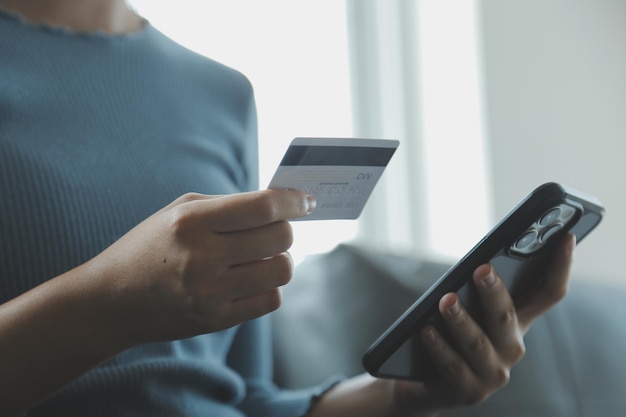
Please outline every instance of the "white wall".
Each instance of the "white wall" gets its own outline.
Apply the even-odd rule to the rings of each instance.
[[[425,161],[433,161],[433,151],[427,149],[428,115],[433,113],[432,102],[421,97],[428,86],[431,96],[448,102],[443,115],[458,126],[463,117],[473,113],[458,106],[463,89],[454,84],[461,75],[475,72],[473,58],[460,61],[468,51],[468,28],[473,16],[467,4],[480,4],[478,27],[483,36],[476,43],[483,53],[478,73],[483,75],[485,124],[489,157],[484,165],[493,173],[486,198],[473,198],[479,212],[488,212],[491,226],[530,190],[543,181],[556,180],[598,196],[608,208],[605,222],[577,249],[575,274],[626,282],[619,259],[626,252],[625,233],[626,199],[622,182],[626,177],[626,0],[348,0],[348,21],[352,23],[351,49],[356,135],[399,138],[403,142],[369,203],[359,225],[366,241],[399,252],[423,253],[437,240],[456,243],[454,261],[486,231],[464,230],[466,237],[458,237],[458,227],[447,224],[437,230],[431,216],[447,206],[428,191],[452,188],[429,184],[433,177],[457,180],[455,188],[476,194],[475,164],[461,169],[458,161],[440,163],[443,175],[428,175]],[[350,135],[344,1],[274,0],[270,1],[242,0],[199,2],[192,0],[179,0],[179,13],[171,13],[171,6],[148,0],[131,1],[161,29],[185,45],[244,71],[255,83],[259,108],[261,138],[272,144],[264,147],[262,184],[266,183],[288,140],[297,135]],[[328,249],[341,238],[333,235],[340,223],[308,224],[309,229],[298,231],[295,251],[302,254]],[[468,143],[467,124],[461,126],[463,134],[446,134],[445,148],[457,150]],[[441,65],[427,50],[442,51],[442,55],[454,55],[455,62]],[[425,75],[441,72],[438,84]],[[403,171],[409,166],[416,172],[411,179]],[[454,230],[454,237],[448,237],[445,230]],[[386,182],[402,189],[392,191]],[[496,210],[488,207],[493,197]],[[466,160],[476,160],[463,151]],[[305,91],[292,85],[306,86]]]
[[[179,0],[175,3],[149,0],[130,0],[131,4],[157,28],[184,46],[243,72],[254,85],[259,120],[260,186],[265,188],[292,138],[298,136],[352,136],[352,129],[345,7],[343,1],[331,0],[245,0],[211,1]],[[342,241],[352,238],[357,232],[357,223],[349,220],[294,222],[295,241],[290,251],[296,264],[309,254],[329,250]]]
[[[544,181],[559,181],[600,198],[608,209],[602,224],[577,248],[574,274],[590,279],[604,279],[626,285],[626,278],[621,261],[626,254],[626,0],[481,0],[486,108],[493,172],[493,186],[496,216],[501,217],[528,191]]]
[[[400,140],[400,145],[368,203],[359,221],[358,244],[380,250],[424,258],[435,258],[444,262],[455,262],[494,225],[486,179],[489,167],[485,157],[481,88],[477,48],[475,0],[347,0],[347,12],[351,57],[354,131],[357,136],[394,138]],[[471,202],[459,208],[459,201]]]

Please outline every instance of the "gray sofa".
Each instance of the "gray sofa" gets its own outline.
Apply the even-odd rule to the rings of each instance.
[[[389,324],[447,269],[447,265],[424,262],[408,258],[374,252],[348,245],[340,245],[331,252],[310,257],[297,267],[294,278],[283,290],[283,306],[273,314],[275,349],[275,367],[277,383],[282,386],[296,388],[321,382],[334,375],[350,376],[364,372],[361,363],[362,354]],[[445,416],[570,417],[626,417],[626,288],[614,288],[604,285],[594,285],[574,277],[567,298],[554,309],[536,321],[526,338],[527,356],[512,371],[510,384],[479,406],[449,411]]]

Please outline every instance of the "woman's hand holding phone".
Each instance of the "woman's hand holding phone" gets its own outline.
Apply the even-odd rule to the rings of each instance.
[[[459,352],[450,346],[434,327],[428,326],[422,330],[420,337],[442,378],[430,382],[392,381],[399,410],[409,415],[417,407],[434,411],[456,405],[465,405],[479,403],[508,382],[510,369],[521,360],[525,351],[523,338],[536,318],[558,303],[566,295],[575,241],[573,234],[567,234],[554,254],[545,276],[540,278],[541,285],[532,291],[516,306],[497,271],[488,264],[482,265],[474,272],[473,279],[478,291],[484,313],[484,327],[479,326],[466,311],[455,294],[446,294],[439,303],[439,308],[447,327],[459,348]]]
[[[401,379],[378,378],[365,374],[344,381],[325,394],[312,410],[311,416],[351,416],[434,417],[444,410],[482,402],[508,382],[510,370],[523,358],[525,350],[523,337],[528,331],[534,319],[558,303],[567,291],[575,239],[571,233],[564,237],[552,256],[543,276],[539,277],[541,284],[532,291],[519,303],[514,302],[503,280],[490,264],[484,264],[476,268],[472,278],[478,290],[480,303],[485,313],[482,317],[485,323],[482,327],[472,318],[455,293],[447,293],[439,301],[439,311],[444,319],[444,325],[455,342],[455,348],[433,327],[426,326],[418,335],[441,377],[424,382]]]
[[[375,377],[425,382],[431,385],[449,373],[452,365],[440,366],[431,357],[455,358],[452,354],[441,348],[442,340],[471,364],[475,349],[489,349],[488,339],[503,363],[514,363],[521,355],[517,353],[520,343],[515,341],[516,333],[525,334],[533,319],[548,309],[563,296],[565,288],[563,283],[569,273],[569,261],[563,256],[571,256],[572,248],[599,224],[604,214],[604,208],[598,200],[557,183],[546,183],[533,191],[514,208],[463,257],[442,276],[375,341],[365,354],[363,362],[366,370]],[[497,277],[493,285],[481,278],[493,276]],[[473,371],[483,369],[474,364]],[[465,320],[466,325],[457,325]]]

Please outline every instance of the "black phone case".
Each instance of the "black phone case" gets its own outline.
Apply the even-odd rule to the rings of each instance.
[[[557,183],[547,183],[537,188],[524,199],[507,215],[472,249],[440,278],[373,343],[363,357],[363,365],[370,374],[379,377],[426,381],[436,379],[438,374],[421,344],[418,331],[430,323],[454,346],[443,323],[443,318],[438,310],[438,303],[442,296],[450,292],[456,292],[465,307],[477,322],[481,323],[481,310],[477,300],[476,290],[471,278],[474,270],[483,263],[491,263],[505,282],[514,301],[518,301],[531,287],[537,285],[547,261],[561,239],[569,232],[574,233],[579,243],[600,222],[604,214],[604,208],[597,199]]]

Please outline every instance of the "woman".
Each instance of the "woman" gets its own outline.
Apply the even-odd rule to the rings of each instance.
[[[565,240],[544,280],[544,287],[517,311],[496,272],[486,264],[474,272],[489,324],[485,334],[465,312],[454,293],[443,297],[439,307],[461,349],[454,352],[432,328],[418,329],[444,379],[436,385],[375,379],[366,375],[300,391],[282,391],[272,385],[268,322],[263,316],[280,306],[279,288],[290,280],[293,265],[287,251],[293,239],[288,220],[314,211],[315,199],[297,191],[257,190],[256,120],[252,87],[240,73],[186,50],[165,37],[121,0],[0,0],[0,217],[0,415],[179,416],[431,416],[447,408],[480,402],[507,382],[510,368],[524,355],[523,337],[533,319],[554,305],[565,294],[574,242],[571,236]]]

